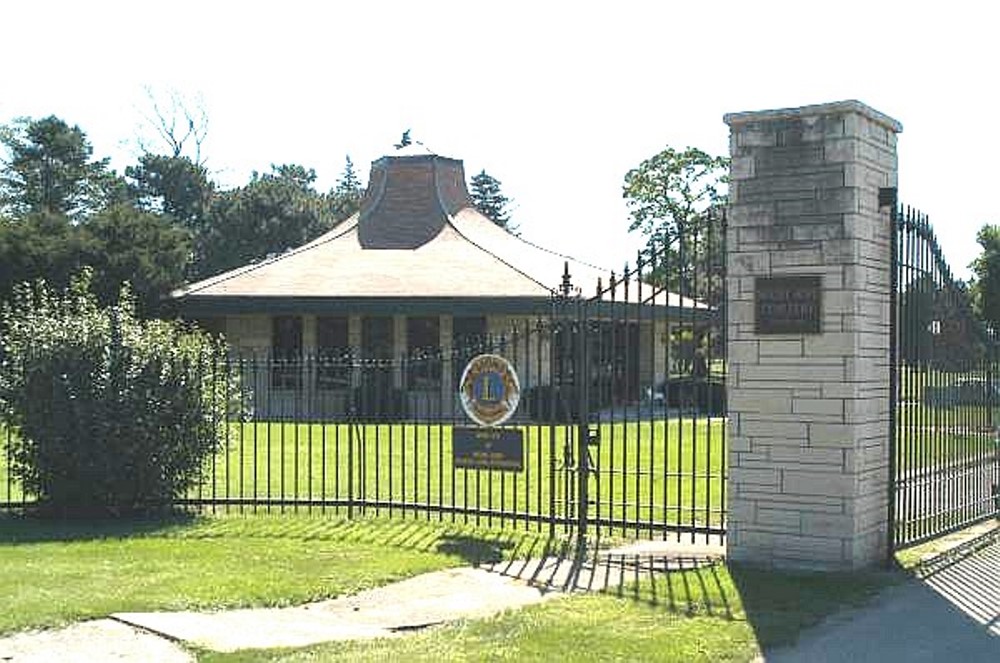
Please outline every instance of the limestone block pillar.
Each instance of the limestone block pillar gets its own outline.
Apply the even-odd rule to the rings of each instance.
[[[889,470],[890,210],[879,208],[879,188],[897,186],[896,135],[903,129],[896,121],[854,100],[789,109],[729,114],[731,164],[730,213],[727,236],[729,440],[728,549],[731,560],[774,566],[852,570],[884,561],[888,538],[887,514]]]

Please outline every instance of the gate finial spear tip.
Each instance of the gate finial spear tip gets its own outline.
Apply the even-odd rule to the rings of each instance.
[[[568,297],[572,290],[572,285],[571,276],[569,270],[568,260],[564,262],[564,271],[560,288],[563,295]]]

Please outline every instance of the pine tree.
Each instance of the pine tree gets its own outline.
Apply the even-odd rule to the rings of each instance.
[[[501,227],[509,231],[515,230],[510,223],[509,213],[507,207],[510,201],[501,191],[501,182],[483,170],[471,179],[471,189],[470,196],[476,208],[485,216]]]
[[[330,195],[334,216],[339,221],[347,218],[359,210],[364,191],[363,187],[349,155],[347,155],[345,161],[345,168]]]

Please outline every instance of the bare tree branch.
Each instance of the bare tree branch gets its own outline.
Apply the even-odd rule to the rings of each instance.
[[[147,127],[152,129],[156,135],[161,149],[165,147],[171,157],[187,156],[195,165],[204,166],[205,162],[202,155],[202,148],[208,133],[208,115],[200,96],[193,100],[185,97],[176,90],[171,90],[165,95],[158,95],[150,88],[146,86],[145,91],[151,111],[142,114]],[[138,141],[141,150],[145,152],[156,152],[160,150],[145,142],[141,136]]]

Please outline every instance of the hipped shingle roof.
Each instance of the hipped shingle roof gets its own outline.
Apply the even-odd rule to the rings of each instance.
[[[202,306],[233,299],[280,300],[284,298],[337,299],[391,298],[403,302],[421,298],[446,299],[502,298],[534,300],[550,297],[560,289],[564,271],[568,269],[573,285],[588,297],[596,293],[599,281],[608,284],[611,272],[527,242],[499,227],[475,209],[466,191],[462,161],[431,155],[382,158],[374,163],[361,211],[310,243],[263,261],[257,262],[184,287],[171,294],[179,304],[198,302]],[[697,308],[704,306],[663,292],[656,303]]]

